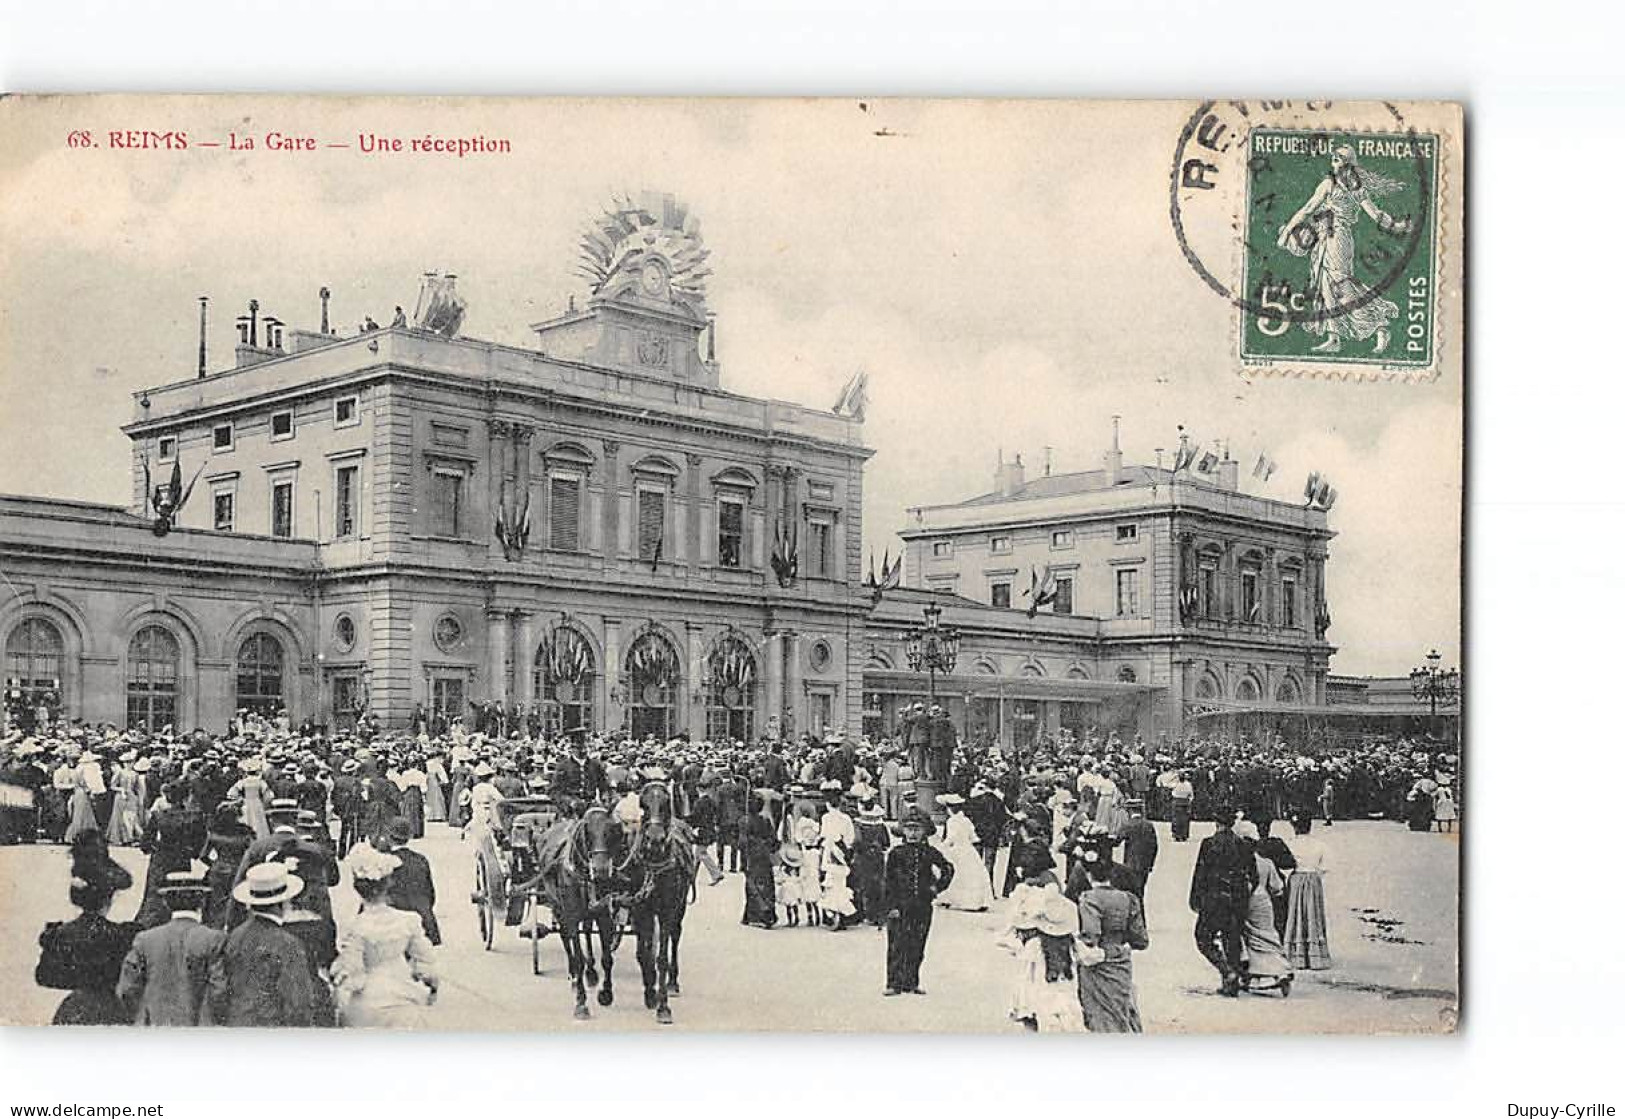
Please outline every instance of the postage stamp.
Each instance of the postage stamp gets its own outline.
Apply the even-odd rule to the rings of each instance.
[[[1273,372],[1366,379],[1431,379],[1459,360],[1461,262],[1459,198],[1448,194],[1449,163],[1460,144],[1460,111],[1451,106],[1308,102],[1206,103],[1189,120],[1179,142],[1173,174],[1171,214],[1180,249],[1200,277],[1235,306],[1233,341],[1238,370],[1245,376]]]

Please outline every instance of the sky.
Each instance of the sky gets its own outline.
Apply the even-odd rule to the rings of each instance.
[[[0,491],[123,503],[130,491],[126,437],[138,389],[194,375],[199,294],[211,296],[210,367],[228,364],[236,318],[251,298],[293,327],[317,327],[320,287],[328,286],[339,331],[412,305],[424,270],[454,271],[469,306],[465,335],[530,347],[529,325],[586,293],[574,270],[578,235],[614,194],[669,191],[692,207],[712,255],[709,294],[725,388],[828,408],[855,370],[869,372],[866,548],[893,550],[908,507],[963,499],[990,490],[998,454],[1022,454],[1032,477],[1050,446],[1055,472],[1097,468],[1118,414],[1126,459],[1148,463],[1185,428],[1201,440],[1227,439],[1249,491],[1299,501],[1305,473],[1319,469],[1339,489],[1327,572],[1336,673],[1404,674],[1434,646],[1454,665],[1459,651],[1461,381],[1454,373],[1421,385],[1237,376],[1233,359],[1234,308],[1200,281],[1180,254],[1168,218],[1168,178],[1175,142],[1191,106],[1172,103],[753,101],[660,102],[227,99],[60,100],[0,104]],[[508,155],[362,154],[360,133],[399,138],[481,136],[509,139]],[[111,150],[109,130],[186,131],[188,150]],[[317,139],[317,151],[266,151],[269,131]],[[1281,465],[1267,486],[1247,478],[1260,451]],[[255,139],[255,151],[197,147],[235,134]],[[101,146],[71,149],[63,138],[81,127]]]

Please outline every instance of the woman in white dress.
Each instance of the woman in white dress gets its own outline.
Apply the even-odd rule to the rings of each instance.
[[[419,914],[390,907],[388,896],[390,877],[401,861],[362,842],[347,859],[355,889],[362,900],[361,910],[344,931],[332,972],[339,1023],[345,1026],[368,1028],[424,1028],[427,1024],[427,1008],[434,1002],[438,987],[431,946]]]
[[[964,798],[957,794],[938,795],[937,803],[949,812],[944,827],[944,835],[939,847],[954,869],[954,876],[948,887],[937,898],[937,903],[950,908],[975,912],[985,911],[992,904],[993,894],[986,867],[978,848],[978,837],[974,826],[963,810]]]

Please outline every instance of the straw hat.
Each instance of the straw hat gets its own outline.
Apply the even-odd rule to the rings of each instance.
[[[286,864],[281,862],[269,862],[250,866],[242,882],[233,889],[232,894],[237,901],[252,908],[272,906],[295,897],[305,888],[303,880],[290,872]]]

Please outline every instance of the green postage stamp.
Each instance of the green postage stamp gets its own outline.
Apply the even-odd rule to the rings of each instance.
[[[1176,147],[1170,212],[1179,249],[1200,280],[1234,306],[1231,355],[1243,377],[1285,375],[1364,380],[1429,380],[1460,368],[1462,240],[1460,178],[1462,131],[1460,107],[1449,103],[1207,101],[1188,118]]]
[[[1433,214],[1437,206],[1437,136],[1394,133],[1346,133],[1257,128],[1249,135],[1243,289],[1250,306],[1239,331],[1241,359],[1354,362],[1426,368],[1434,357],[1435,249]]]

